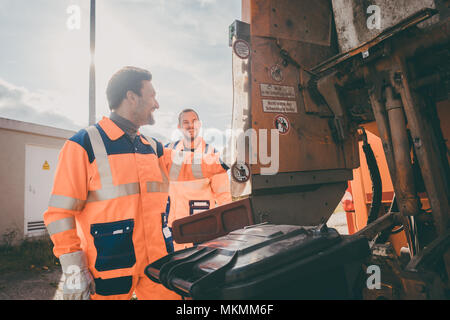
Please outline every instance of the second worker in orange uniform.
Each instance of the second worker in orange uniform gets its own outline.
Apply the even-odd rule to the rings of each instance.
[[[178,177],[176,172],[170,177],[169,198],[163,223],[163,229],[168,252],[184,249],[191,244],[179,244],[173,241],[171,235],[171,228],[174,220],[175,220],[229,203],[232,201],[229,178],[226,172],[221,173],[208,177],[204,176],[201,172],[194,170],[194,179],[181,181]],[[201,158],[202,155],[213,155],[218,156],[217,150],[211,145],[207,144],[200,135],[201,123],[198,113],[192,108],[182,110],[178,117],[178,128],[183,135],[182,139],[166,145],[166,148],[178,151],[190,151],[194,153],[194,166],[196,160]]]

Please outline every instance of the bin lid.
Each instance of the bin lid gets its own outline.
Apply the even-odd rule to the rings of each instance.
[[[337,231],[326,226],[318,227],[304,227],[288,225],[280,225],[261,224],[246,227],[232,232],[225,236],[201,244],[194,247],[172,253],[147,266],[145,273],[151,279],[184,296],[193,296],[194,291],[207,290],[224,285],[229,285],[237,282],[246,281],[277,270],[289,264],[320,252],[341,241],[341,237]]]

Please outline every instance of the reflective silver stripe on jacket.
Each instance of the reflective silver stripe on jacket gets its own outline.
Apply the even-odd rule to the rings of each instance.
[[[158,182],[152,181],[154,182],[147,182],[147,192],[151,193],[156,192],[165,192],[167,193],[169,189],[169,185],[166,183],[162,182]]]
[[[111,186],[97,190],[91,191],[88,192],[88,196],[87,201],[88,203],[92,202],[110,200],[121,197],[138,194],[140,193],[140,186],[138,182],[132,183],[119,185],[115,186]]]
[[[157,156],[158,156],[157,145],[157,144],[153,138],[149,138],[148,142],[149,142],[154,151]]]
[[[54,221],[47,225],[47,229],[50,236],[52,236],[58,233],[77,228],[76,227],[75,218],[73,217],[69,217],[65,218]]]
[[[147,185],[147,192],[151,193],[154,192],[166,192],[166,194],[169,190],[169,181],[165,173],[161,168],[159,165],[159,160],[158,162],[158,166],[159,166],[162,179],[162,182],[156,181],[151,181],[147,182],[146,187]]]
[[[111,200],[117,198],[141,193],[140,192],[140,186],[138,182],[119,185],[113,185],[112,173],[105,146],[98,129],[94,126],[91,126],[86,129],[89,135],[94,155],[96,160],[102,188],[101,189],[88,192],[87,203],[99,201]]]
[[[109,200],[126,196],[141,194],[140,182],[117,185],[113,185],[112,173],[105,146],[101,137],[99,130],[94,126],[91,126],[86,129],[90,139],[98,170],[101,184],[101,189],[98,190],[88,191],[87,200],[85,201],[64,196],[52,195],[51,197],[49,206],[70,210],[81,211],[86,203]],[[168,179],[162,171],[163,182],[153,186],[151,182],[147,184],[147,190],[163,190],[157,192],[168,192]],[[150,143],[157,155],[157,145],[155,140],[151,139]]]
[[[195,179],[200,179],[204,178],[201,165],[203,156],[202,153],[194,153],[193,162],[191,167],[192,169],[192,173]]]
[[[52,194],[50,198],[49,205],[49,207],[53,207],[63,209],[74,211],[81,211],[84,207],[86,201],[78,199],[60,195],[56,195]]]
[[[96,161],[101,183],[102,188],[110,186],[113,186],[112,172],[110,166],[105,146],[101,137],[99,130],[95,126],[91,126],[86,129],[88,133],[91,143]]]
[[[177,181],[180,173],[184,158],[185,154],[183,151],[179,151],[173,150],[172,159],[172,165],[170,170],[169,175],[170,180]]]

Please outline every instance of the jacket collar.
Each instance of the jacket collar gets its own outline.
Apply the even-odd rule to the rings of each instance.
[[[202,137],[198,136],[194,141],[194,152],[204,152],[206,147],[206,144]],[[181,139],[178,144],[177,147],[178,150],[191,150],[190,148],[186,148],[184,144],[186,140],[182,139]]]
[[[107,117],[104,116],[98,123],[100,127],[104,130],[109,139],[113,140],[113,141],[118,139],[124,135],[125,134],[123,130],[118,127],[114,122]],[[149,144],[142,136],[138,130],[136,135],[140,136],[141,140],[144,144]]]

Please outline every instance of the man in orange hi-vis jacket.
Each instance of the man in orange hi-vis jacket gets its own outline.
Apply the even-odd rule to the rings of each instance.
[[[195,180],[185,181],[180,181],[175,175],[170,178],[169,199],[166,209],[165,218],[163,222],[163,231],[166,242],[167,251],[179,250],[191,245],[182,244],[178,244],[172,240],[171,229],[173,221],[184,217],[210,209],[220,205],[226,204],[232,201],[230,190],[230,183],[228,174],[225,172],[209,177],[205,177],[200,174],[194,174]],[[194,159],[204,154],[208,154],[213,155],[218,153],[213,146],[207,144],[199,134],[201,123],[197,112],[192,109],[185,109],[178,115],[178,129],[183,133],[183,139],[171,143],[165,146],[175,151],[188,150],[194,153]]]
[[[134,291],[139,299],[179,299],[178,295],[158,284],[151,282],[144,274],[144,268],[150,263],[164,256],[166,252],[162,230],[161,214],[165,211],[168,194],[168,177],[177,173],[177,180],[191,180],[199,174],[207,177],[224,172],[228,169],[215,154],[204,155],[201,162],[193,162],[193,152],[176,152],[164,148],[162,144],[153,138],[146,138],[137,131],[141,125],[154,124],[153,112],[159,108],[150,72],[134,67],[125,67],[113,75],[108,84],[107,97],[111,112],[110,118],[105,117],[95,125],[81,130],[66,142],[60,153],[48,209],[44,214],[44,220],[54,245],[54,253],[59,259],[66,278],[63,289],[64,299],[130,299]]]

